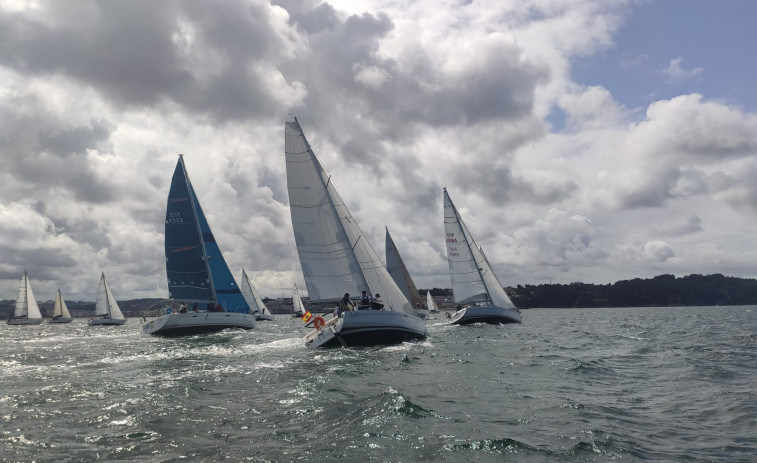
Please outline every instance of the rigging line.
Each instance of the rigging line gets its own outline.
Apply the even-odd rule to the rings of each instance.
[[[276,238],[276,226],[278,211],[276,208],[274,213],[273,228],[273,247],[275,259],[275,266],[279,288],[283,299],[284,295],[283,288],[281,282],[281,276],[279,270],[279,262],[277,249]]]

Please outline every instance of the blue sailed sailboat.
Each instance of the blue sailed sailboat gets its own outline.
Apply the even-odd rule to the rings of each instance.
[[[227,328],[253,329],[256,325],[255,319],[218,246],[187,174],[182,155],[180,155],[174,172],[168,197],[165,224],[165,253],[169,295],[172,300],[180,303],[181,308],[178,313],[168,313],[146,323],[142,327],[142,333],[171,336],[175,336],[217,331]]]

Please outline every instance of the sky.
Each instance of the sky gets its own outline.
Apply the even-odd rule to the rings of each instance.
[[[166,296],[163,237],[167,193],[178,155],[183,152],[189,176],[229,266],[238,279],[243,267],[263,297],[290,296],[293,283],[303,286],[289,214],[284,157],[284,122],[297,116],[317,156],[378,254],[384,256],[384,231],[387,226],[418,288],[451,287],[446,259],[442,205],[444,186],[504,285],[584,282],[599,284],[658,275],[721,274],[757,278],[757,62],[754,58],[756,3],[748,0],[721,2],[698,0],[468,0],[196,1],[126,2],[0,0],[0,299],[14,299],[23,270],[28,270],[37,300],[50,300],[59,287],[67,300],[94,300],[101,271],[105,273],[117,299]]]

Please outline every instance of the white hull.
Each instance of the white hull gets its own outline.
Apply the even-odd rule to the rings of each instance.
[[[457,311],[451,317],[449,323],[452,324],[463,325],[475,323],[503,324],[506,323],[521,323],[521,315],[520,311],[516,309],[493,306],[470,306]]]
[[[7,323],[9,325],[35,325],[40,324],[44,321],[40,317],[39,319],[33,318],[10,318]]]
[[[258,321],[272,321],[274,320],[274,316],[269,314],[262,314],[258,313],[256,314],[255,315],[255,320]]]
[[[190,312],[184,313],[168,314],[161,316],[142,325],[142,333],[166,336],[179,336],[220,331],[227,328],[253,329],[256,325],[255,315],[249,314],[229,312]]]
[[[117,325],[121,325],[125,324],[126,320],[127,319],[100,318],[89,321],[89,326],[100,326]]]
[[[312,348],[323,347],[336,347],[369,346],[401,343],[407,340],[414,340],[424,339],[428,333],[424,321],[417,317],[400,312],[369,310],[347,311],[343,316],[330,318],[322,328],[315,330],[305,337],[305,345]]]
[[[48,321],[48,323],[69,323],[73,321],[73,319],[72,318],[68,318],[60,317],[58,318],[53,318]]]

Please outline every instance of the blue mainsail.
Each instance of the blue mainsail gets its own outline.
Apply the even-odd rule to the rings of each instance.
[[[172,180],[168,198],[165,226],[165,252],[169,295],[172,299],[192,305],[196,304],[200,310],[220,305],[225,311],[232,312],[250,313],[250,309],[233,277],[217,244],[194,191],[186,171],[182,156],[180,155]]]

